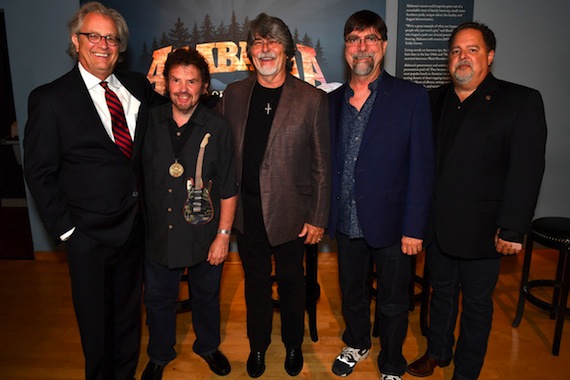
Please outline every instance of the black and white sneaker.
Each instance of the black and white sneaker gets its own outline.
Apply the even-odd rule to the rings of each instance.
[[[370,351],[369,349],[361,349],[349,347],[344,347],[341,353],[335,360],[332,367],[332,372],[337,375],[341,377],[345,377],[352,373],[355,365],[362,360],[366,359],[369,355]]]

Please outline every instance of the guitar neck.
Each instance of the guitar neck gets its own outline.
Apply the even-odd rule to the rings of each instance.
[[[199,154],[196,166],[195,185],[196,189],[203,189],[202,170],[203,164],[204,148],[200,148]]]
[[[203,187],[202,171],[203,165],[203,161],[205,149],[209,141],[211,134],[207,133],[204,137],[200,145],[200,148],[197,161],[195,175],[195,188],[198,189],[202,189]]]

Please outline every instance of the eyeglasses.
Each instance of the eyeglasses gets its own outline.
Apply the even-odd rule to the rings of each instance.
[[[273,39],[256,39],[252,42],[251,47],[254,48],[260,48],[264,45],[268,45],[266,46],[271,49],[282,43],[280,41]]]
[[[355,46],[360,45],[362,41],[364,41],[366,45],[371,46],[377,45],[383,39],[374,35],[370,35],[368,36],[363,37],[365,38],[361,38],[357,36],[351,36],[347,37],[345,41],[347,45],[351,46]]]
[[[85,35],[89,41],[90,42],[94,44],[98,44],[101,40],[101,39],[105,39],[107,45],[112,46],[116,46],[120,43],[120,39],[118,37],[110,35],[104,36],[101,35],[97,33],[89,33],[79,32],[75,34],[81,35]]]

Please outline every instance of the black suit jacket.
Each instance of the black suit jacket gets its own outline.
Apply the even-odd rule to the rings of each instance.
[[[68,73],[51,83],[39,87],[30,93],[28,107],[28,119],[25,130],[24,147],[24,163],[26,180],[43,223],[56,242],[59,236],[74,227],[105,245],[117,247],[123,245],[128,237],[134,222],[138,201],[141,143],[147,122],[148,102],[155,94],[146,78],[138,73],[114,73],[132,95],[141,101],[137,122],[133,153],[130,160],[122,153],[106,132],[79,71],[77,66]]]
[[[535,208],[545,164],[546,123],[543,103],[539,91],[497,79],[490,73],[478,90],[481,94],[464,120],[447,152],[442,152],[441,120],[446,98],[453,89],[451,84],[430,91],[436,148],[437,169],[433,223],[440,247],[447,254],[463,258],[498,257],[494,245],[494,237],[498,227],[523,233],[527,231]]]

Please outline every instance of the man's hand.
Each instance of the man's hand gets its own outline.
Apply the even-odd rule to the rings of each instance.
[[[498,230],[495,236],[495,243],[496,251],[501,254],[506,255],[515,255],[522,251],[522,243],[506,241],[498,237]]]
[[[208,254],[207,261],[212,265],[218,266],[224,262],[228,255],[230,235],[224,234],[217,234],[216,238],[210,246]]]
[[[324,235],[324,228],[317,227],[307,223],[306,222],[303,226],[302,230],[298,236],[301,237],[305,236],[304,244],[314,244],[319,243],[322,239]]]
[[[405,236],[402,236],[401,243],[401,249],[404,254],[409,255],[417,255],[422,249],[423,240]]]

